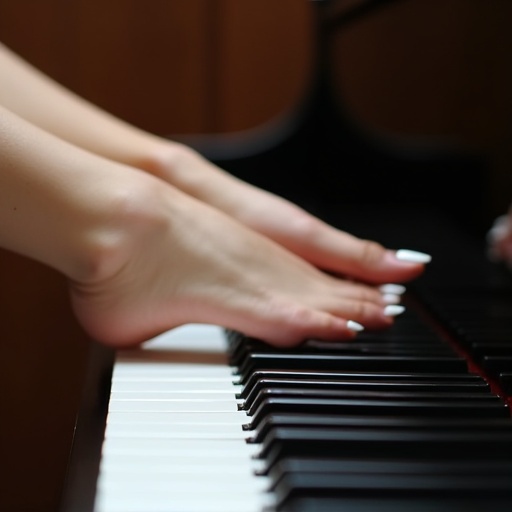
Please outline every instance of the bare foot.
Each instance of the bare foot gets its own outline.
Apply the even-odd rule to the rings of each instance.
[[[154,172],[189,194],[221,210],[320,268],[366,282],[376,284],[409,281],[418,277],[424,270],[424,266],[430,259],[429,255],[407,251],[403,259],[398,258],[396,251],[387,249],[372,241],[362,240],[329,225],[288,201],[237,179],[212,164],[188,147],[176,145],[164,149],[154,165]]]
[[[238,330],[277,345],[293,345],[310,336],[325,339],[352,339],[356,329],[349,320],[371,328],[385,328],[392,324],[392,319],[384,313],[385,303],[379,289],[329,276],[269,239],[253,231],[221,212],[145,174],[145,185],[138,184],[108,219],[108,224],[98,238],[107,240],[101,262],[93,278],[71,283],[72,300],[78,318],[91,335],[101,341],[116,346],[126,346],[141,342],[168,329],[190,322],[211,323]]]

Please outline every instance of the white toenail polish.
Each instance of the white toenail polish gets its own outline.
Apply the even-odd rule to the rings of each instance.
[[[384,315],[387,316],[395,316],[399,315],[405,311],[404,307],[400,305],[389,305],[384,308]]]
[[[347,322],[347,328],[350,330],[354,331],[359,332],[364,330],[364,327],[360,324],[354,321],[350,320],[348,321]]]
[[[406,290],[405,286],[397,284],[384,284],[379,287],[379,289],[382,293],[387,294],[392,294],[399,295],[404,294]]]
[[[428,254],[416,251],[402,249],[397,251],[395,255],[397,259],[414,263],[429,263],[432,259],[430,255]]]
[[[382,299],[384,303],[389,304],[398,304],[400,301],[400,296],[396,294],[386,293],[382,295]]]

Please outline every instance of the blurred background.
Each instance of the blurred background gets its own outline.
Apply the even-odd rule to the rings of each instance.
[[[512,197],[512,3],[508,0],[419,0],[373,1],[243,0],[0,0],[0,40],[53,78],[112,113],[146,130],[189,142],[230,171],[314,208],[320,203],[359,199],[372,201],[383,191],[372,186],[372,180],[390,183],[396,200],[414,190],[411,201],[433,199],[474,222],[477,231],[482,232],[495,217],[506,210]],[[58,274],[40,265],[4,251],[0,253],[1,369],[2,394],[0,511],[47,512],[58,508],[90,343],[68,310],[66,283]],[[272,146],[293,137],[294,125],[281,120],[311,121],[299,142],[311,142],[310,153],[329,154],[329,160],[307,160],[310,170],[296,167],[297,157],[273,158]],[[316,119],[313,112],[318,106],[329,111],[329,119]],[[253,164],[246,157],[261,151],[269,157]],[[321,145],[333,131],[342,135],[329,147]],[[322,83],[329,88],[316,88],[319,67]],[[284,144],[289,154],[298,147]],[[447,189],[458,198],[451,202]],[[407,187],[397,186],[407,178]]]

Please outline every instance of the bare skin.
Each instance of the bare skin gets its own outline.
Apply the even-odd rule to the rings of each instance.
[[[168,329],[190,322],[206,322],[236,329],[278,345],[292,345],[310,336],[325,339],[351,339],[356,335],[352,321],[376,329],[389,327],[394,320],[385,313],[386,301],[376,285],[413,279],[423,272],[425,264],[398,260],[394,252],[374,242],[359,239],[330,226],[287,201],[234,178],[187,147],[140,130],[104,112],[47,78],[0,44],[0,152],[0,245],[49,265],[68,277],[76,315],[93,338],[115,346],[134,345]],[[319,269],[341,276],[335,278]]]
[[[116,163],[75,147],[33,126],[2,108],[0,119],[0,239],[5,247],[43,262],[59,270],[69,278],[72,298],[77,316],[86,330],[99,341],[116,346],[133,345],[166,330],[188,322],[207,322],[237,329],[277,345],[291,345],[311,336],[327,339],[351,339],[356,333],[347,327],[347,319],[381,329],[392,324],[392,319],[384,315],[382,295],[376,288],[331,277],[276,243],[216,209],[137,169]]]
[[[371,241],[361,240],[328,225],[290,202],[237,179],[206,160],[190,148],[143,131],[116,118],[84,100],[43,74],[5,47],[0,45],[0,104],[32,123],[75,145],[112,160],[142,169],[164,180],[190,195],[224,212],[277,242],[314,265],[327,270],[371,283],[404,282],[418,277],[424,270],[425,265],[397,260],[393,252]]]
[[[391,325],[391,319],[384,315],[381,295],[376,289],[330,277],[273,242],[214,209],[167,187],[158,187],[158,191],[148,190],[153,206],[158,205],[158,213],[151,211],[151,218],[147,218],[146,206],[139,204],[143,212],[132,212],[136,221],[131,223],[121,261],[106,277],[89,281],[74,281],[72,288],[74,303],[78,317],[99,338],[115,344],[129,344],[140,341],[175,326],[190,322],[205,322],[233,328],[278,345],[290,345],[312,336],[328,339],[350,339],[356,334],[347,328],[346,319],[352,319],[370,327],[383,328]]]
[[[388,249],[373,241],[360,239],[325,223],[287,200],[239,180],[213,165],[192,149],[176,144],[170,146],[165,140],[154,154],[153,172],[187,193],[221,210],[255,230],[267,236],[319,268],[368,283],[379,284],[391,282],[405,282],[417,278],[424,270],[424,265],[398,260],[395,256],[395,251]]]

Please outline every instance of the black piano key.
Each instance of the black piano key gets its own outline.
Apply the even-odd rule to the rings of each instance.
[[[284,503],[299,496],[321,497],[321,502],[325,503],[325,499],[337,497],[341,498],[337,503],[337,510],[341,511],[382,510],[381,503],[382,498],[394,498],[394,510],[402,510],[413,511],[418,510],[418,503],[408,507],[404,498],[414,499],[418,502],[425,500],[429,507],[421,510],[441,511],[446,510],[466,511],[485,510],[474,508],[475,504],[472,500],[477,499],[482,506],[488,497],[488,505],[497,504],[511,506],[512,493],[508,476],[460,476],[454,475],[443,478],[436,475],[403,475],[399,478],[395,475],[361,475],[304,473],[303,472],[285,474],[274,489],[278,504],[278,510],[287,510],[282,508]],[[362,509],[360,504],[354,508],[347,506],[344,498],[366,498],[368,494],[372,496],[374,508]],[[450,508],[450,501],[445,498],[457,499],[458,504],[465,503],[465,508]],[[330,511],[323,506],[312,510]],[[493,508],[487,510],[507,510]],[[293,510],[301,510],[294,506]],[[384,510],[393,510],[387,507]]]
[[[237,371],[243,375],[259,369],[279,369],[283,368],[303,370],[312,369],[347,371],[374,371],[432,373],[438,372],[449,373],[465,372],[468,370],[467,361],[461,356],[439,356],[435,357],[409,356],[389,356],[339,355],[295,354],[277,353],[273,354],[261,353],[253,353],[248,355]]]
[[[283,352],[290,353],[301,353],[297,348],[281,349],[252,338],[241,338],[236,340],[236,343],[232,342],[229,347],[229,361],[232,366],[240,366],[247,355],[253,352],[261,352],[275,354]]]
[[[451,346],[438,340],[432,341],[414,342],[409,338],[401,341],[388,341],[381,339],[364,341],[360,339],[352,341],[334,342],[327,342],[316,340],[309,340],[298,346],[284,350],[280,350],[256,340],[248,340],[244,343],[240,343],[230,355],[230,363],[235,366],[242,365],[245,358],[251,354],[256,353],[274,354],[278,353],[293,354],[312,354],[355,355],[408,356],[421,355],[425,357],[432,356],[454,356],[455,352]]]
[[[411,345],[440,345],[444,343],[444,340],[440,338],[439,334],[429,330],[425,325],[418,329],[406,327],[402,323],[400,331],[394,326],[388,330],[380,331],[373,331],[369,330],[358,333],[357,338],[351,341],[345,341],[342,343],[359,343],[372,342],[387,343],[391,345],[394,343],[398,344],[407,343]],[[319,340],[309,340],[305,343],[312,344]]]
[[[512,431],[489,432],[478,430],[448,431],[423,429],[403,430],[342,428],[334,429],[291,427],[284,428],[278,427],[270,430],[260,446],[260,451],[257,457],[265,461],[266,473],[281,459],[289,457],[358,458],[373,457],[379,459],[386,459],[406,456],[415,460],[444,459],[465,460],[495,460],[510,461],[512,457]]]
[[[512,431],[512,420],[508,418],[456,418],[436,417],[372,416],[360,416],[341,414],[325,414],[277,413],[268,415],[255,427],[250,423],[243,425],[243,429],[249,433],[248,443],[261,443],[271,429],[279,427],[313,427],[329,429],[334,428],[386,429],[391,430],[422,429],[450,431],[462,431],[466,429],[474,431],[479,430],[489,432],[503,431],[507,432]]]
[[[363,415],[371,417],[393,416],[412,417],[485,418],[510,418],[510,412],[505,401],[491,402],[478,400],[474,401],[438,401],[394,400],[320,399],[292,398],[280,398],[274,397],[263,400],[260,406],[248,420],[253,428],[257,428],[267,415],[279,413],[330,414]]]
[[[380,372],[338,371],[306,370],[282,369],[262,369],[248,373],[245,377],[240,379],[239,383],[249,390],[261,379],[283,378],[308,380],[315,379],[322,381],[339,380],[355,382],[391,382],[436,383],[450,383],[464,385],[476,385],[489,387],[487,382],[480,375],[473,373],[420,373],[398,372]]]
[[[484,493],[491,496],[496,493],[504,494],[512,497],[512,489],[510,485],[510,475],[473,475],[469,474],[457,475],[444,475],[404,473],[400,475],[376,473],[361,474],[333,473],[323,472],[325,473],[294,471],[285,473],[273,489],[281,500],[286,498],[290,492],[299,490],[309,492],[318,492],[329,495],[357,495],[361,493],[405,495],[411,494],[418,495],[429,493],[444,494],[448,493],[458,495],[462,493],[471,495]]]
[[[315,456],[309,457],[286,457],[281,459],[269,470],[268,474],[272,481],[277,482],[285,473],[316,473],[323,474],[327,472],[334,474],[348,473],[358,475],[363,474],[410,475],[437,475],[444,479],[446,475],[467,476],[477,476],[481,479],[481,475],[504,477],[510,478],[512,474],[512,460],[503,460],[481,459],[475,460],[468,463],[467,459],[461,460],[444,458],[419,460],[407,458],[407,456],[395,457],[387,460],[370,457],[352,459],[343,457],[335,458],[323,458]],[[507,487],[511,488],[509,479]]]
[[[503,496],[486,493],[481,495],[460,493],[456,496],[452,495],[420,494],[390,495],[380,495],[376,496],[368,492],[363,495],[354,496],[334,496],[318,493],[291,492],[284,502],[280,502],[275,508],[276,512],[411,512],[504,512],[508,512],[512,506],[512,498],[507,495]]]
[[[503,404],[501,398],[493,394],[483,394],[451,393],[435,392],[431,393],[423,392],[396,392],[392,390],[386,391],[367,391],[343,389],[330,389],[320,388],[316,389],[298,388],[281,388],[272,387],[261,389],[253,396],[239,406],[241,410],[246,410],[250,416],[255,413],[263,402],[274,397],[283,398],[325,399],[374,400],[379,400],[383,402],[390,401],[406,401],[429,402],[440,403],[445,401],[449,402],[494,403],[499,405]]]
[[[306,340],[298,346],[286,349],[287,352],[302,353],[321,351],[330,353],[359,350],[374,351],[413,350],[423,348],[427,350],[436,350],[450,352],[451,348],[438,334],[425,324],[419,323],[415,317],[401,317],[400,321],[389,329],[380,331],[364,331],[358,335],[357,339],[349,341],[331,341],[327,342],[314,339]],[[239,364],[241,358],[249,352],[260,351],[279,351],[260,340],[246,336],[239,332],[228,330],[226,334],[229,344],[229,351],[232,364]]]
[[[434,343],[430,342],[419,343],[406,340],[399,342],[376,341],[374,340],[365,342],[359,339],[358,341],[332,343],[314,340],[309,341],[304,344],[304,349],[301,353],[309,352],[316,353],[358,354],[381,355],[409,355],[422,354],[426,356],[447,355],[453,355],[454,351],[449,345],[437,342]]]
[[[422,461],[402,459],[379,460],[374,458],[356,459],[326,459],[312,457],[310,458],[284,458],[277,463],[269,473],[271,481],[275,482],[272,487],[277,493],[279,503],[278,510],[286,510],[286,503],[290,506],[289,510],[299,511],[298,496],[314,496],[321,498],[322,506],[311,510],[331,510],[325,506],[331,496],[338,494],[338,498],[357,495],[358,511],[363,510],[365,497],[378,495],[378,506],[368,510],[381,510],[382,499],[389,499],[390,494],[395,496],[396,510],[404,511],[417,510],[417,504],[425,502],[426,494],[430,494],[429,505],[436,511],[446,509],[437,502],[434,507],[433,497],[438,499],[442,496],[452,495],[463,508],[459,508],[449,501],[444,503],[449,511],[476,511],[469,503],[461,504],[463,497],[471,496],[472,499],[486,497],[488,506],[494,504],[503,504],[511,492],[510,479],[512,472],[512,462],[489,460],[465,461],[443,459]],[[331,492],[325,493],[325,486],[318,487],[314,485],[314,474],[322,478],[326,475],[335,475],[341,477],[335,484]],[[334,510],[351,510],[350,501],[339,499]],[[358,484],[347,489],[348,480],[344,479],[346,475],[358,476]],[[307,484],[303,485],[304,479],[294,480],[293,475],[309,475]],[[406,500],[413,498],[414,507],[409,507]],[[501,508],[492,508],[489,510],[506,510]],[[470,486],[471,490],[467,492],[466,485]],[[385,476],[381,481],[378,476]]]

